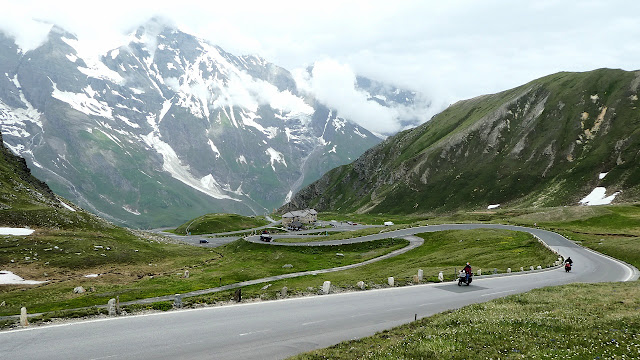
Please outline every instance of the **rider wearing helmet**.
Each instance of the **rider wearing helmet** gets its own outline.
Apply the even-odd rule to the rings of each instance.
[[[467,262],[466,265],[463,270],[465,272],[466,276],[465,280],[468,282],[470,277],[472,273],[472,269],[469,262]]]

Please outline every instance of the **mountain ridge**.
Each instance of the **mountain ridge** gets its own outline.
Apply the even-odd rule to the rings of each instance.
[[[600,69],[583,73],[559,73],[550,75],[513,89],[458,102],[419,127],[399,133],[367,151],[354,162],[331,171],[318,181],[297,193],[289,204],[281,209],[313,207],[320,211],[329,209],[350,212],[423,213],[469,209],[485,209],[489,206],[500,204],[519,207],[575,205],[596,187],[605,187],[610,195],[616,192],[616,201],[638,201],[640,194],[639,154],[640,146],[640,116],[637,106],[637,92],[640,81],[640,72]]]
[[[127,44],[109,51],[98,59],[84,56],[76,37],[55,26],[42,46],[23,54],[11,39],[0,33],[0,53],[4,60],[0,67],[0,121],[7,145],[12,151],[25,157],[36,175],[48,183],[56,193],[111,221],[136,227],[154,227],[173,224],[210,212],[232,212],[242,214],[262,214],[285,203],[293,193],[337,165],[350,162],[381,139],[298,89],[290,72],[255,56],[235,56],[214,45],[157,21],[153,21],[133,32]],[[382,93],[370,92],[371,98],[392,99]],[[388,100],[386,106],[395,106],[396,101]]]

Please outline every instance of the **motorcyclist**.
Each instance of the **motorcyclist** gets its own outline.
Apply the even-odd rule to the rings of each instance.
[[[565,261],[565,263],[569,263],[571,266],[573,262],[571,258],[569,256]]]
[[[466,265],[463,270],[464,271],[466,275],[465,280],[468,284],[470,278],[472,274],[472,269],[469,262],[467,262]]]
[[[571,270],[573,261],[569,256],[565,261],[565,269],[568,273]]]

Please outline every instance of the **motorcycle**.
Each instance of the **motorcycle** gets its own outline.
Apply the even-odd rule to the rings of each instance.
[[[459,275],[458,282],[458,286],[462,286],[460,285],[465,284],[468,286],[472,281],[472,274],[469,274],[468,281],[467,280],[467,274],[463,271],[461,271]]]
[[[565,270],[566,272],[570,272],[571,271],[571,267],[572,267],[571,263],[567,263],[569,262],[565,263]]]

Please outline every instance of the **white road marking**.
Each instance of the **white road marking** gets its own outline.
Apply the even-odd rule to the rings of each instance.
[[[318,320],[320,321],[315,321],[304,323],[301,325],[303,326],[312,325],[310,324],[315,324],[319,323],[326,322],[326,320]]]
[[[399,310],[403,310],[406,308],[391,308],[393,309],[388,309],[384,311],[386,312],[390,312]]]
[[[430,305],[434,305],[436,303],[425,303],[418,306],[421,307],[422,307]]]
[[[514,290],[509,290],[505,291],[497,292],[481,295],[482,297],[505,293],[514,292]]]
[[[269,332],[271,330],[269,329],[264,329],[266,330],[252,331],[254,332],[243,333],[239,334],[239,336],[243,336],[259,333]]]
[[[375,313],[361,313],[363,314],[359,314],[350,316],[350,318],[360,317],[365,316],[372,315]]]

